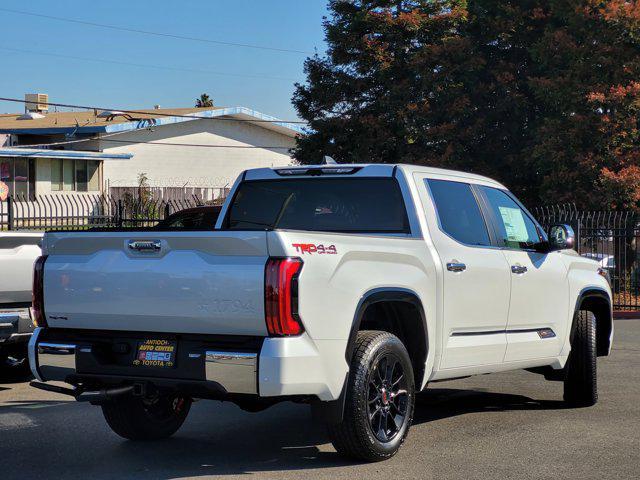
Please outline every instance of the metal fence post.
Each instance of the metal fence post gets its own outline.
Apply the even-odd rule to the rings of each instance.
[[[121,199],[118,199],[117,216],[117,223],[119,227],[123,227],[123,210],[124,212],[122,201]]]
[[[170,204],[168,202],[165,204],[164,211],[164,217],[165,219],[169,217],[170,213]]]
[[[7,210],[8,208],[7,214],[8,230],[13,230],[14,228],[13,200],[13,196],[8,196],[7,199]]]

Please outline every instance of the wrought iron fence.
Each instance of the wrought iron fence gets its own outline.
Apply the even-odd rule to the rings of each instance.
[[[0,230],[83,230],[94,227],[114,228],[119,227],[150,227],[174,212],[203,204],[220,203],[225,199],[221,196],[207,201],[196,195],[167,199],[138,192],[121,192],[118,197],[107,194],[59,194],[41,195],[31,199],[23,196],[11,196],[5,201],[0,201]],[[595,259],[604,268],[608,270],[614,294],[614,308],[618,310],[640,310],[640,216],[634,212],[622,211],[610,211],[602,212],[577,210],[574,205],[568,204],[534,208],[533,213],[545,228],[555,223],[566,223],[572,226],[576,234],[576,249],[581,255]]]
[[[630,211],[581,211],[571,204],[535,208],[532,212],[545,228],[553,224],[562,223],[571,225],[576,235],[576,249],[579,254],[596,260],[610,275],[614,297],[614,309],[619,310],[640,310],[640,261],[638,245],[640,241],[640,216]]]
[[[213,202],[206,202],[195,195],[179,198],[166,199],[145,195],[139,196],[126,192],[117,198],[106,194],[58,194],[42,195],[31,198],[24,196],[11,196],[5,201],[0,202],[0,230],[82,230],[95,227],[113,228],[120,227],[150,227],[174,212],[208,203],[219,203],[224,199],[218,198]]]
[[[181,201],[186,198],[193,198],[195,197],[204,202],[210,203],[214,203],[224,199],[229,193],[230,187],[161,187],[151,186],[149,187],[144,187],[144,196],[153,198],[158,201],[163,200],[177,200]],[[108,190],[109,195],[117,199],[127,196],[139,196],[141,187],[123,186],[109,186]]]

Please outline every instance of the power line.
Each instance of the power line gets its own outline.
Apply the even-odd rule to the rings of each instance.
[[[213,75],[275,80],[296,81],[296,79],[291,78],[252,74],[244,74],[196,69],[185,68],[162,65],[144,64],[122,61],[112,60],[93,57],[85,57],[47,52],[43,52],[0,46],[0,50],[26,54],[37,55],[68,59],[128,66],[186,72]]]
[[[155,110],[151,113],[148,111],[130,110],[108,107],[90,106],[59,103],[47,102],[46,104],[50,106],[79,109],[119,112],[127,114],[150,115],[157,117],[171,117],[184,118],[200,120],[231,121],[239,122],[262,123],[287,124],[305,124],[308,122],[296,120],[264,119],[242,119],[223,117],[205,117],[195,116],[195,113],[190,115],[159,112]],[[34,103],[23,99],[18,99],[5,97],[0,97],[0,101],[14,102],[19,103]]]
[[[197,37],[187,36],[162,32],[156,32],[113,25],[54,16],[5,8],[0,8],[1,11],[22,15],[37,17],[64,22],[84,25],[139,34],[183,40],[234,47],[238,47],[289,53],[294,53],[308,55],[312,55],[313,52],[292,49],[269,47],[260,45],[228,42]]]

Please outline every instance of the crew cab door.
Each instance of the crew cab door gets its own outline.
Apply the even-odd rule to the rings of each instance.
[[[556,356],[560,353],[568,325],[569,307],[569,288],[566,267],[558,252],[544,253],[536,252],[533,246],[541,241],[540,233],[529,213],[521,206],[509,192],[495,188],[480,186],[478,189],[485,203],[488,215],[491,219],[498,242],[509,265],[511,276],[511,291],[510,306],[507,327],[507,347],[505,357],[506,362]]]
[[[440,369],[482,366],[502,363],[506,348],[506,334],[510,289],[510,274],[507,262],[501,250],[492,245],[492,234],[479,206],[474,187],[467,183],[421,175],[417,177],[419,188],[424,189],[423,203],[431,240],[441,262],[440,296],[442,300],[441,353]]]

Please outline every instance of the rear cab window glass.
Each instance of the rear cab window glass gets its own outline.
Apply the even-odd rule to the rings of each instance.
[[[425,181],[434,201],[441,229],[451,237],[461,243],[474,246],[490,246],[491,242],[485,222],[473,192],[470,185],[465,183],[442,180],[428,179]]]
[[[186,214],[178,217],[171,221],[166,224],[167,227],[176,228],[183,228],[187,229],[192,228],[198,228],[202,226],[205,222],[204,217],[204,213],[200,212],[201,213],[196,213]]]
[[[353,177],[351,178],[315,178],[276,180],[254,180],[241,183],[230,205],[224,228],[230,230],[250,230],[281,229],[353,233],[410,233],[406,209],[398,182],[392,177]]]
[[[519,249],[533,249],[537,243],[541,241],[539,234],[534,222],[518,203],[511,198],[505,191],[495,188],[482,186],[480,189],[486,198],[488,206],[494,217],[494,222],[498,230],[497,232],[498,240],[502,245],[508,248]]]

